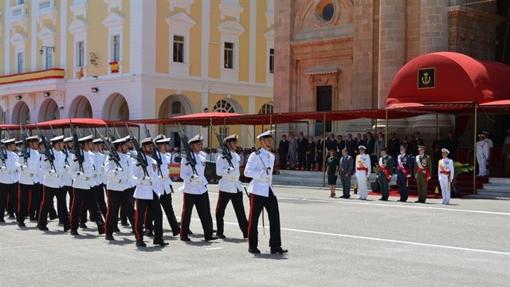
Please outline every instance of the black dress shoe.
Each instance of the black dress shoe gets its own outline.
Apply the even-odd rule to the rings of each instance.
[[[221,239],[225,239],[227,237],[225,235],[221,234],[217,234],[217,237]]]
[[[180,234],[180,228],[178,228],[174,231],[172,231],[173,236],[176,236]]]
[[[151,230],[145,230],[144,235],[150,237],[154,237],[153,231]]]
[[[98,226],[98,234],[100,235],[105,234],[105,231],[104,226]]]
[[[277,249],[271,249],[271,254],[280,254],[280,255],[284,254],[288,252],[288,250],[280,248],[275,248]]]
[[[40,225],[37,226],[40,231],[48,231],[48,228],[45,226],[38,226]]]
[[[129,226],[128,222],[126,221],[121,221],[121,225],[127,227],[125,226]]]
[[[189,228],[188,233],[189,235],[193,235],[193,233]]]
[[[30,219],[30,222],[37,222],[37,219],[34,217],[30,217],[29,221]]]
[[[6,223],[4,219],[0,219],[0,224],[5,224]]]
[[[118,226],[115,226],[113,229],[113,231],[117,233],[120,232],[120,228],[119,230]]]
[[[49,216],[50,220],[53,220],[58,218],[58,215],[51,215]]]
[[[68,232],[66,231],[70,230],[70,226],[68,225],[64,225],[64,232]]]
[[[381,199],[383,198],[379,199],[379,201],[388,201],[388,199]]]
[[[74,236],[78,236],[79,234],[77,230],[72,229],[70,233],[70,234]]]
[[[216,236],[212,236],[214,237],[205,238],[205,241],[209,241],[216,240],[219,238]]]
[[[80,223],[79,227],[82,229],[88,229],[88,226],[84,223]]]
[[[249,248],[248,252],[252,254],[259,254],[262,252],[257,248]]]
[[[147,245],[142,241],[136,241],[136,246],[139,247],[146,247]]]
[[[19,222],[17,223],[18,227],[22,228],[26,227],[25,223],[21,222]]]
[[[170,243],[166,242],[162,239],[154,239],[153,243],[154,245],[165,246],[169,244]]]
[[[185,238],[180,238],[180,240],[186,242],[190,242],[191,241],[189,237],[183,237]]]
[[[112,236],[114,235],[106,235],[105,238],[105,240],[111,241],[115,241],[114,237]]]

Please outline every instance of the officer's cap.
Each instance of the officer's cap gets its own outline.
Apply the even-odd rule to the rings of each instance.
[[[427,148],[423,145],[418,145],[418,150],[424,150]]]
[[[265,138],[268,138],[273,136],[273,131],[271,130],[267,130],[269,131],[266,131],[262,133],[257,136],[257,139],[261,140]]]
[[[78,141],[81,143],[90,142],[88,141],[93,141],[94,138],[93,135],[88,135],[90,136],[86,136],[81,138],[80,137]]]
[[[444,148],[442,148],[441,151],[442,153],[446,153],[449,154],[450,152],[448,149]]]
[[[3,140],[2,139],[2,143],[5,144],[12,144],[16,142],[16,139],[15,138],[12,138]]]
[[[357,149],[362,150],[366,150],[366,147],[363,145],[361,145],[357,147],[359,148]]]
[[[98,139],[94,139],[93,142],[95,144],[100,144],[104,143],[104,140],[101,138],[96,138]]]
[[[148,137],[143,139],[139,142],[143,145],[147,144],[151,144],[153,141],[154,140],[150,137]]]
[[[130,140],[130,137],[128,136],[121,138],[114,141],[112,143],[116,145],[118,144],[122,144],[127,143],[128,140]]]
[[[72,142],[73,141],[73,137],[67,137],[63,139],[64,144],[65,143]]]
[[[53,143],[59,142],[64,140],[64,136],[62,135],[58,136],[56,136],[50,139],[50,142]]]
[[[32,136],[30,136],[25,139],[28,141],[40,141],[40,137],[36,135]]]
[[[203,141],[203,137],[201,135],[197,135],[192,138],[188,140],[188,144],[192,144],[194,143]]]
[[[226,142],[236,141],[238,140],[238,136],[237,134],[234,134],[230,135],[224,138],[223,140],[226,144]]]

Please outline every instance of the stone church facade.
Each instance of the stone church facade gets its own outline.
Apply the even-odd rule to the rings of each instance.
[[[383,108],[394,76],[405,63],[420,55],[437,51],[457,51],[482,60],[495,60],[497,44],[497,31],[505,22],[505,18],[498,15],[498,1],[450,0],[277,0],[275,4],[275,39],[276,59],[274,81],[274,100],[275,112],[311,111]],[[435,130],[436,116],[423,116],[418,118],[394,121],[392,127],[410,132],[417,128]],[[363,131],[371,129],[375,122],[367,120],[333,123],[331,130],[336,132]],[[439,124],[442,129],[450,129],[454,124],[454,119],[448,116],[439,116]],[[312,126],[317,136],[320,132],[320,125]],[[291,130],[301,129],[296,126],[290,126]]]

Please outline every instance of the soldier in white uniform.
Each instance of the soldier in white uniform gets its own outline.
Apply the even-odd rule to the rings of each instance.
[[[370,156],[365,153],[366,147],[362,145],[358,146],[359,153],[356,157],[355,165],[356,171],[356,177],[358,186],[359,200],[366,200],[368,196],[368,177],[371,172],[371,163]]]
[[[106,158],[105,168],[107,196],[108,202],[108,207],[105,225],[105,240],[114,241],[113,234],[117,226],[119,209],[122,204],[125,204],[127,210],[125,210],[127,217],[134,227],[134,211],[132,207],[132,200],[129,193],[132,184],[131,180],[132,174],[134,168],[130,158],[127,154],[128,149],[126,144],[130,137],[126,137],[113,141],[112,143],[118,154],[118,160],[111,155]]]
[[[71,167],[69,170],[74,177],[73,184],[73,201],[71,205],[71,213],[70,217],[71,231],[71,235],[77,236],[78,234],[79,219],[82,208],[87,208],[97,225],[99,235],[104,234],[104,222],[98,207],[97,199],[97,195],[92,188],[93,186],[97,185],[95,168],[94,163],[94,155],[91,151],[93,148],[93,136],[91,135],[79,139],[80,147],[81,145],[82,155],[76,155],[75,153],[76,160],[71,163]],[[80,157],[83,156],[83,162],[80,164],[78,157]]]
[[[22,150],[19,158],[20,174],[18,200],[17,208],[18,210],[17,222],[19,227],[25,227],[24,221],[30,208],[29,203],[29,196],[34,198],[39,197],[40,199],[40,195],[32,196],[39,191],[39,187],[37,185],[39,184],[40,160],[40,155],[38,151],[39,140],[39,136],[31,136],[26,138],[27,148],[27,155]],[[38,205],[39,200],[35,200],[32,204]]]
[[[154,219],[154,237],[153,244],[163,246],[168,244],[163,239],[162,214],[159,199],[160,194],[161,196],[161,190],[159,189],[160,181],[156,171],[157,167],[155,160],[150,156],[153,152],[153,141],[150,137],[142,140],[141,142],[143,155],[142,156],[146,162],[146,170],[141,166],[136,167],[134,170],[134,175],[137,180],[136,188],[134,193],[134,197],[136,201],[135,224],[136,247],[147,247],[143,240],[143,226],[145,218],[145,214],[150,210],[151,213]]]
[[[476,144],[476,152],[477,160],[479,167],[479,171],[478,176],[487,176],[487,163],[489,158],[489,154],[490,150],[489,145],[484,134],[479,134],[479,140]]]
[[[256,136],[260,143],[261,147],[258,151],[252,152],[248,159],[244,172],[244,176],[252,178],[248,188],[250,195],[250,207],[248,231],[249,243],[249,252],[253,254],[261,254],[260,250],[257,248],[258,244],[258,220],[264,208],[267,210],[270,226],[270,238],[269,243],[272,254],[283,254],[289,252],[281,247],[281,239],[280,220],[278,202],[272,187],[272,175],[274,168],[275,156],[270,151],[273,142],[272,131],[267,131]]]
[[[50,207],[53,203],[53,198],[57,197],[58,214],[59,220],[63,224],[64,232],[66,232],[70,229],[69,216],[67,206],[66,196],[67,192],[63,189],[63,183],[62,179],[65,177],[69,177],[65,168],[65,155],[62,151],[64,136],[57,136],[50,139],[52,146],[52,151],[54,158],[52,163],[45,154],[42,155],[41,160],[42,181],[43,193],[38,222],[38,230],[47,231],[47,218]]]
[[[94,158],[96,175],[96,186],[93,187],[97,194],[98,204],[101,213],[106,219],[107,207],[105,197],[105,192],[106,178],[104,166],[105,161],[106,157],[104,153],[104,140],[100,138],[93,140],[94,148],[93,152],[95,156]]]
[[[206,154],[202,152],[202,136],[198,135],[189,140],[187,144],[191,145],[190,158],[182,158],[180,168],[180,176],[183,180],[184,184],[182,188],[183,194],[183,204],[181,220],[181,228],[180,239],[187,242],[190,241],[188,235],[193,206],[196,207],[204,232],[204,240],[209,241],[217,238],[213,236],[212,219],[210,209],[210,204],[207,187],[207,180],[204,174],[205,170]],[[192,166],[193,160],[196,165]]]
[[[454,178],[454,161],[448,158],[449,153],[450,153],[448,149],[443,148],[441,151],[442,153],[442,158],[438,164],[438,176],[442,194],[442,204],[448,205],[449,204],[451,189],[451,185]]]
[[[1,141],[5,146],[5,150],[1,152],[4,153],[0,162],[0,223],[5,223],[4,219],[4,215],[7,203],[7,197],[9,197],[10,204],[13,206],[16,206],[17,192],[17,187],[19,179],[19,163],[18,156],[15,152],[16,147],[15,144],[15,138],[12,138]]]
[[[240,174],[240,157],[236,152],[238,136],[234,134],[223,139],[226,148],[228,148],[231,159],[230,161],[221,153],[218,154],[216,162],[216,174],[221,177],[219,184],[219,192],[216,210],[217,236],[220,238],[225,238],[224,231],[224,220],[223,220],[226,207],[229,201],[233,201],[232,202],[239,226],[243,234],[243,238],[248,238],[248,223],[245,212],[243,202],[243,188],[239,180]]]

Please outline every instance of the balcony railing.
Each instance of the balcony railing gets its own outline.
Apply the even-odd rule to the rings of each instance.
[[[16,74],[12,74],[0,76],[0,86],[5,85],[17,83],[35,81],[49,79],[63,79],[65,76],[65,69],[53,68],[52,69]]]

